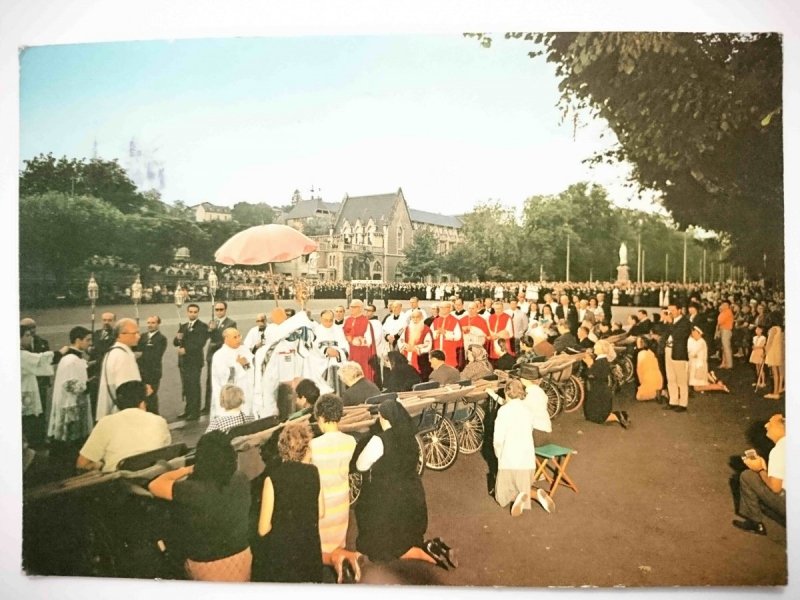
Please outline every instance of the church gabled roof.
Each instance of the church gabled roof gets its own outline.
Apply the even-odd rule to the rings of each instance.
[[[401,195],[400,191],[393,193],[375,195],[346,197],[343,202],[336,220],[336,228],[339,229],[345,220],[352,225],[358,220],[365,225],[371,218],[377,226],[383,217],[385,222],[389,222],[395,205]]]

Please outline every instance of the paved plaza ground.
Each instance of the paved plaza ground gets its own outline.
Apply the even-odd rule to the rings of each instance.
[[[443,472],[426,471],[423,480],[427,495],[429,518],[428,536],[440,536],[459,550],[461,567],[447,572],[421,563],[402,562],[366,566],[364,583],[388,582],[456,586],[572,587],[577,586],[785,586],[788,576],[785,527],[768,519],[766,538],[741,532],[730,525],[736,514],[730,481],[743,449],[756,446],[765,456],[770,446],[763,434],[763,424],[773,413],[784,411],[784,400],[767,400],[753,392],[751,367],[741,358],[732,374],[723,376],[732,393],[693,393],[687,413],[675,413],[654,402],[636,403],[630,384],[618,396],[619,409],[629,411],[632,424],[627,431],[615,424],[599,425],[586,421],[580,411],[554,418],[552,434],[536,435],[537,444],[552,442],[577,450],[569,470],[580,492],[562,488],[555,494],[556,510],[550,515],[534,503],[532,511],[514,519],[486,493],[486,466],[480,454],[460,456],[452,468]],[[55,347],[65,342],[67,330],[77,324],[88,324],[89,308],[45,311],[34,315],[41,334]],[[160,394],[163,415],[172,422],[181,411],[176,353],[170,346],[164,358],[165,376]],[[237,302],[228,311],[244,332],[254,324],[255,313],[273,308],[274,302]],[[154,312],[164,319],[162,330],[171,340],[179,320],[174,305],[139,307],[142,318]],[[173,430],[174,440],[194,443],[204,427],[202,422]],[[340,301],[312,301],[313,314]],[[620,320],[635,309],[614,308],[614,318]],[[111,307],[120,316],[133,315],[133,307]],[[207,320],[211,306],[202,304],[201,319]]]

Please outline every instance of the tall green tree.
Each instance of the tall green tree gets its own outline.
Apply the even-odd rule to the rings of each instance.
[[[437,241],[433,234],[425,229],[414,232],[413,242],[404,249],[405,258],[398,268],[398,272],[404,277],[416,280],[431,276],[442,270],[439,257],[436,252],[437,248]]]
[[[145,284],[149,271],[147,267],[151,264],[164,265],[172,263],[177,249],[183,246],[195,247],[211,237],[194,223],[177,217],[163,216],[144,216],[132,215],[124,217],[124,226],[117,234],[116,246],[118,256],[125,261],[138,265]]]
[[[628,161],[634,168],[633,176],[642,188],[660,191],[663,204],[683,230],[688,224],[729,233],[735,259],[755,273],[762,271],[765,252],[776,273],[783,273],[783,141],[782,100],[783,52],[779,33],[733,34],[604,32],[600,33],[511,33],[505,35],[532,43],[530,57],[544,56],[555,65],[565,113],[587,111],[606,120],[616,135],[618,146],[593,158],[597,161]],[[483,46],[491,46],[491,37],[480,34],[467,34],[480,36]]]
[[[120,211],[101,200],[86,196],[72,196],[57,191],[23,197],[20,202],[19,220],[20,234],[20,272],[23,277],[28,270],[34,269],[50,275],[57,281],[63,281],[72,269],[81,265],[88,258],[96,254],[101,255],[115,254],[119,248],[117,237],[123,226],[125,217]]]
[[[238,223],[233,221],[210,221],[195,224],[197,228],[202,234],[198,236],[191,236],[186,245],[189,249],[194,262],[210,264],[215,263],[214,255],[217,249],[227,240],[245,227]]]
[[[232,219],[241,225],[248,227],[253,226],[274,223],[275,211],[271,206],[265,203],[257,203],[239,202],[234,205],[231,212]]]
[[[20,197],[51,192],[59,192],[73,196],[80,195],[95,197],[106,202],[123,213],[128,214],[137,213],[150,206],[143,195],[138,192],[135,185],[117,161],[109,161],[101,159],[69,159],[65,157],[57,159],[51,154],[42,154],[32,159],[23,161],[24,167],[19,176]]]
[[[521,259],[519,253],[521,229],[516,220],[513,209],[505,207],[498,202],[490,200],[475,207],[473,211],[460,219],[464,224],[462,230],[466,242],[455,247],[443,261],[443,270],[454,274],[462,279],[469,280],[475,277],[479,279],[506,279],[514,276],[516,267]]]

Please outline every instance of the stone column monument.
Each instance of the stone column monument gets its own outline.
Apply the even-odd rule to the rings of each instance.
[[[619,259],[620,263],[617,269],[617,283],[626,283],[630,281],[629,272],[629,268],[627,264],[627,247],[624,241],[622,242],[619,251]]]

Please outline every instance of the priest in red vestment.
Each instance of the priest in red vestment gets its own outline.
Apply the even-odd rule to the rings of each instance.
[[[497,342],[498,338],[507,340],[506,349],[509,354],[513,355],[512,346],[508,340],[514,337],[513,324],[510,314],[504,312],[504,305],[502,301],[495,301],[493,305],[494,313],[489,316],[488,322],[490,346],[489,355],[489,359],[493,361],[501,356]]]
[[[350,315],[344,321],[343,330],[350,347],[350,360],[357,362],[361,366],[364,373],[364,377],[370,381],[375,382],[375,372],[373,365],[377,364],[376,359],[377,354],[376,341],[370,321],[364,313],[363,302],[355,298],[350,304]]]
[[[458,318],[451,314],[453,304],[448,301],[439,303],[439,315],[433,321],[431,325],[434,343],[434,349],[442,350],[445,354],[445,363],[455,368],[459,367],[459,357],[463,347],[462,333],[460,324]]]
[[[468,304],[468,312],[460,321],[463,337],[464,348],[469,348],[469,346],[475,344],[483,346],[489,353],[490,347],[488,320],[479,314],[479,312],[483,305],[478,302],[474,301]]]

